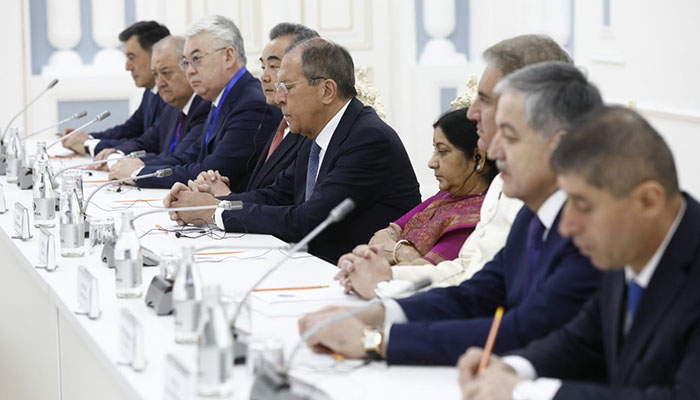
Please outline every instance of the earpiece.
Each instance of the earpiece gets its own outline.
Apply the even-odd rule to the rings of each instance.
[[[475,164],[476,162],[475,171],[480,171],[482,168],[482,164],[481,166],[480,162],[482,158],[480,154],[476,154],[474,158],[475,158]]]

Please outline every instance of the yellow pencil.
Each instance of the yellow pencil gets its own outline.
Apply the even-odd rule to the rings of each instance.
[[[500,306],[496,310],[495,314],[484,349],[478,368],[478,373],[480,373],[487,367],[494,345],[500,325],[504,311],[504,307]]]

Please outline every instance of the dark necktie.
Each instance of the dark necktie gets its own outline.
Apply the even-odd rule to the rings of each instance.
[[[284,132],[287,126],[287,123],[285,119],[282,119],[281,123],[276,131],[271,143],[268,153],[266,157],[265,161],[267,161],[277,148],[282,141],[284,137]]]
[[[174,152],[176,147],[179,142],[182,127],[185,117],[184,111],[183,113],[181,110],[178,116],[178,124],[177,124],[173,140],[171,144],[169,149],[169,153],[173,153]]]
[[[627,286],[627,303],[628,309],[633,320],[636,313],[643,294],[644,289],[637,283],[632,279]]]
[[[527,248],[528,266],[525,284],[522,292],[523,294],[523,299],[529,293],[532,287],[543,243],[543,235],[545,230],[544,226],[536,215],[534,215],[529,225],[527,241]]]
[[[206,147],[209,141],[209,139],[213,129],[212,123],[214,123],[215,122],[214,117],[215,116],[217,107],[212,104],[211,108],[206,121],[205,126],[207,130],[206,129],[205,141],[204,145],[206,149]]]
[[[312,143],[311,150],[309,156],[307,170],[306,189],[305,196],[305,200],[308,200],[313,192],[315,185],[319,164],[319,156],[321,148],[314,140]]]

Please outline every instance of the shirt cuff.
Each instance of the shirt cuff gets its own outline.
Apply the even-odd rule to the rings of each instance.
[[[514,356],[506,356],[502,358],[502,362],[514,369],[517,375],[523,378],[531,380],[537,378],[537,374],[535,369],[531,362],[524,357],[518,356],[512,355]]]
[[[399,304],[396,300],[389,298],[382,300],[385,310],[384,333],[383,339],[383,343],[384,349],[387,349],[390,338],[391,332],[391,328],[393,324],[404,323],[408,322],[408,318]]]
[[[223,218],[223,213],[225,210],[221,208],[216,208],[214,214],[214,219],[215,223],[221,230],[225,230],[225,228]]]
[[[552,400],[561,386],[562,384],[561,380],[549,378],[539,378],[535,380],[529,380],[518,383],[514,388],[512,394],[512,400]]]
[[[110,170],[113,166],[118,160],[115,160],[115,159],[124,157],[123,156],[123,152],[122,154],[112,153],[107,158],[107,165]],[[141,166],[141,168],[137,170],[136,175],[132,175],[132,177],[138,175],[138,173],[142,168]]]
[[[95,149],[98,144],[100,141],[100,139],[87,139],[84,144],[91,156],[94,157],[95,155]]]

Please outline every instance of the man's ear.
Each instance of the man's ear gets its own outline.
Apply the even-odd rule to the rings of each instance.
[[[334,101],[338,94],[338,90],[337,83],[331,79],[326,79],[321,83],[319,84],[322,95],[321,99],[323,104],[329,104]]]

